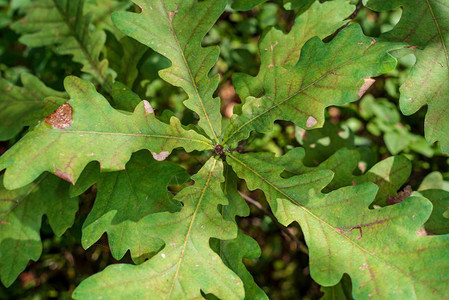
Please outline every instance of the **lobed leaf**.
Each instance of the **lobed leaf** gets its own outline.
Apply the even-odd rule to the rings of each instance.
[[[125,169],[125,164],[130,158],[132,153],[142,149],[146,149],[152,151],[154,159],[164,160],[174,148],[183,147],[188,151],[212,149],[211,141],[191,130],[187,131],[182,128],[178,119],[172,117],[169,125],[157,120],[149,102],[143,101],[138,105],[132,114],[119,112],[113,109],[104,97],[97,93],[94,86],[90,83],[75,77],[67,77],[64,82],[71,99],[48,117],[5,153],[0,158],[0,170],[7,168],[4,180],[5,187],[9,189],[19,188],[31,182],[45,171],[49,171],[70,182],[75,183],[84,167],[91,161],[99,161],[102,169],[112,171]]]
[[[141,9],[141,13],[117,12],[112,17],[115,25],[124,33],[149,47],[168,58],[172,63],[171,67],[158,72],[162,79],[175,86],[183,88],[189,98],[183,103],[189,108],[199,115],[200,119],[198,124],[203,128],[207,135],[217,143],[221,130],[220,100],[212,97],[219,83],[219,74],[209,77],[210,71],[218,59],[219,50],[217,46],[204,48],[201,45],[201,41],[218,18],[223,13],[227,0],[210,0],[206,1],[188,0],[181,1],[173,0],[133,0]]]
[[[125,36],[117,42],[112,44],[111,47],[108,47],[108,58],[111,64],[111,68],[117,71],[117,76],[116,80],[124,83],[128,87],[132,88],[139,74],[138,65],[141,59],[144,55],[148,49],[145,46],[133,39]]]
[[[118,264],[110,266],[103,271],[87,279],[80,284],[73,294],[74,299],[94,298],[121,299],[125,298],[132,299],[172,299],[201,298],[201,291],[207,294],[213,294],[218,297],[226,299],[240,299],[244,297],[244,291],[242,282],[235,274],[224,265],[220,258],[210,247],[209,242],[210,238],[227,239],[232,239],[236,237],[237,229],[234,223],[224,220],[217,209],[217,205],[226,205],[227,201],[221,189],[220,185],[223,180],[223,164],[212,157],[194,177],[195,184],[184,189],[176,195],[175,199],[183,202],[184,206],[181,211],[173,213],[163,212],[149,215],[139,221],[142,229],[150,233],[153,237],[165,241],[165,247],[156,255],[144,263],[136,266],[132,265]]]
[[[137,106],[141,101],[140,97],[125,85],[118,81],[113,83],[113,88],[111,93],[113,100],[113,105],[115,109],[121,110],[129,112],[133,112]]]
[[[281,177],[284,167],[276,164],[272,159],[269,165],[266,158],[261,161],[258,154],[227,154],[227,161],[241,178],[245,179],[249,188],[263,190],[275,215],[282,224],[287,225],[295,221],[299,223],[304,233],[309,250],[311,277],[323,286],[331,286],[337,284],[345,272],[351,277],[353,286],[353,298],[403,298],[412,299],[425,298],[444,299],[448,291],[447,281],[449,277],[445,255],[449,242],[449,236],[420,236],[417,232],[428,218],[432,209],[431,203],[423,197],[410,197],[398,204],[378,209],[369,209],[368,206],[374,199],[378,189],[376,185],[369,182],[336,190],[326,194],[319,192],[333,179],[330,171],[316,171],[286,179]],[[435,261],[435,257],[442,258]]]
[[[42,220],[44,213],[48,218],[49,224],[57,236],[61,236],[74,222],[75,214],[78,209],[78,203],[77,198],[71,198],[68,193],[69,184],[52,175],[44,174],[34,182],[22,188],[11,191],[7,190],[2,184],[3,176],[0,176],[0,278],[3,284],[8,287],[14,282],[17,277],[26,267],[30,260],[37,261],[41,254],[42,250],[42,244],[40,236],[40,231]]]
[[[320,291],[324,293],[324,295],[319,299],[322,300],[336,300],[334,299],[343,300],[353,300],[352,293],[351,285],[351,281],[349,277],[345,274],[342,279],[337,285],[328,287],[322,286],[320,290]]]
[[[429,173],[421,182],[418,188],[418,191],[422,191],[432,189],[437,189],[444,190],[446,187],[445,186],[447,183],[444,179],[442,174],[438,171],[434,171],[434,172]]]
[[[358,25],[351,25],[342,30],[331,42],[325,44],[317,37],[313,38],[306,43],[301,51],[301,56],[297,64],[292,68],[288,70],[281,67],[272,67],[264,78],[265,95],[261,98],[248,98],[242,109],[242,114],[238,116],[233,116],[224,138],[224,143],[235,143],[247,137],[251,131],[266,132],[271,129],[274,120],[284,120],[293,122],[300,127],[310,129],[322,126],[324,122],[324,109],[331,105],[341,105],[359,99],[367,89],[374,81],[371,77],[385,73],[395,68],[396,60],[388,52],[400,46],[397,44],[379,41],[365,36]]]
[[[449,192],[441,190],[433,189],[428,189],[430,190],[421,191],[420,194],[431,201],[433,205],[433,210],[431,215],[424,226],[426,234],[437,235],[445,234],[449,234]]]
[[[211,239],[211,246],[217,254],[219,254],[226,266],[227,266],[238,275],[243,282],[245,291],[245,299],[269,299],[265,293],[255,282],[252,276],[248,271],[242,260],[245,258],[256,258],[260,257],[261,251],[256,241],[252,238],[239,230],[236,238],[231,240],[225,240]],[[224,219],[234,222],[237,226],[236,220],[236,216],[240,216],[245,217],[249,215],[250,211],[246,201],[239,195],[237,183],[238,178],[229,165],[225,165],[224,176],[225,174],[225,182],[223,187],[224,193],[228,200],[229,204],[220,208],[221,213]]]
[[[300,56],[302,48],[307,41],[313,37],[317,36],[322,39],[330,35],[345,23],[344,19],[352,13],[354,7],[345,0],[340,0],[321,3],[317,1],[303,14],[296,16],[295,23],[288,34],[284,34],[281,29],[271,28],[263,34],[259,41],[259,51],[261,60],[261,64],[259,72],[255,77],[242,73],[237,73],[233,75],[233,81],[236,91],[242,100],[250,96],[259,97],[263,96],[264,92],[263,81],[265,76],[271,68],[276,66],[288,69],[292,68],[297,62]]]
[[[449,104],[449,87],[447,83],[449,79],[449,21],[447,17],[449,13],[449,0],[430,0],[422,1],[402,0],[388,1],[370,0],[367,5],[376,10],[382,10],[395,8],[401,6],[403,10],[401,20],[392,30],[380,36],[387,40],[406,42],[410,45],[417,60],[408,77],[400,89],[400,110],[406,115],[411,115],[425,105],[428,106],[425,122],[425,136],[429,144],[440,140],[442,152],[449,153],[449,122],[446,122],[446,115]]]
[[[46,86],[36,77],[27,73],[21,73],[21,80],[23,87],[16,86],[5,79],[0,78],[0,140],[8,140],[14,137],[22,130],[24,126],[33,125],[53,111],[62,104],[67,101],[67,94],[65,93],[56,91]]]
[[[152,236],[152,232],[141,230],[138,223],[145,216],[164,211],[175,212],[181,209],[180,203],[172,200],[173,196],[166,188],[171,184],[180,184],[185,182],[190,178],[183,168],[170,163],[153,160],[149,151],[141,151],[134,154],[123,171],[103,173],[99,176],[97,183],[97,194],[94,205],[83,225],[82,232],[82,245],[86,249],[93,245],[106,232],[112,256],[118,260],[122,259],[129,248],[131,256],[135,262],[141,262],[148,254],[157,253],[163,244],[152,243],[145,243],[148,239],[147,235]]]
[[[346,186],[360,184],[367,182],[373,182],[379,187],[374,203],[382,206],[386,205],[390,196],[396,196],[399,188],[404,184],[411,174],[411,162],[404,156],[391,156],[379,162],[360,176],[352,175],[359,164],[360,156],[356,150],[351,150],[343,148],[334,153],[333,155],[316,167],[307,167],[302,163],[306,155],[303,148],[295,148],[284,155],[280,161],[275,163],[284,166],[286,174],[300,175],[319,170],[330,170],[335,174],[331,182],[325,187],[325,191],[331,191]],[[259,160],[270,160],[271,154],[259,154]]]
[[[345,148],[352,149],[356,148],[355,143],[355,135],[347,125],[343,126],[335,124],[331,122],[325,122],[322,128],[311,130],[306,130],[296,126],[295,138],[306,151],[304,159],[304,164],[311,166],[315,166],[332,156],[338,149]]]
[[[90,28],[91,24],[91,15],[83,15],[84,0],[35,0],[30,2],[24,9],[26,16],[22,19],[14,23],[11,28],[21,35],[19,41],[30,47],[52,46],[56,46],[56,53],[63,55],[72,55],[74,61],[83,65],[82,71],[91,74],[100,85],[108,92],[112,89],[112,76],[108,72],[108,61],[105,59],[100,60],[100,53],[104,45],[106,38],[106,34],[101,30],[92,31]]]
[[[95,26],[96,29],[106,30],[112,33],[115,37],[119,39],[123,38],[123,35],[114,25],[111,18],[112,13],[118,11],[125,11],[131,6],[132,2],[127,0],[128,1],[114,0],[95,0],[91,1],[87,1],[84,6],[84,10],[86,15],[90,13],[92,17],[91,23]]]
[[[255,300],[269,299],[265,293],[255,282],[253,276],[249,272],[243,262],[243,258],[252,259],[256,259],[260,257],[261,251],[259,246],[253,238],[245,234],[239,230],[236,238],[231,240],[221,241],[223,240],[218,241],[217,244],[212,244],[212,248],[216,247],[216,252],[219,253],[221,258],[226,266],[236,273],[243,283],[245,291],[245,295],[244,299]]]

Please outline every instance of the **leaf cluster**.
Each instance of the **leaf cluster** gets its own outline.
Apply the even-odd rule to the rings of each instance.
[[[251,212],[247,202],[253,203],[296,244],[296,250],[308,255],[310,275],[326,297],[433,299],[444,298],[448,292],[448,187],[441,173],[430,173],[414,192],[408,185],[413,166],[409,158],[441,156],[449,152],[446,117],[448,69],[448,0],[428,1],[416,4],[410,0],[370,1],[365,5],[344,0],[326,1],[234,1],[230,7],[227,0],[136,0],[132,1],[33,0],[18,4],[0,2],[5,21],[0,25],[16,35],[32,54],[21,54],[24,61],[35,61],[40,50],[54,60],[68,60],[73,72],[62,80],[45,83],[37,70],[59,68],[55,66],[18,71],[12,67],[0,77],[0,141],[9,141],[0,160],[0,238],[0,280],[8,288],[27,267],[30,260],[37,261],[42,253],[41,226],[44,216],[57,238],[74,225],[80,199],[95,195],[95,201],[79,225],[81,246],[87,250],[107,235],[108,249],[115,260],[122,260],[83,280],[72,293],[73,299],[182,299],[186,298],[267,299],[266,289],[260,288],[246,266],[262,254],[258,244],[241,225]],[[375,37],[368,36],[357,22],[357,14],[391,10],[403,7],[399,23]],[[259,12],[258,21],[241,24],[242,37],[238,41],[224,34],[236,30],[222,20],[228,13],[235,20]],[[386,97],[377,97],[378,82],[397,75],[407,54],[417,57],[408,74],[385,83]],[[426,104],[428,108],[423,127],[425,137],[415,132],[402,115],[413,114]],[[225,86],[241,102],[227,110]],[[265,197],[266,207],[250,197],[257,191]],[[257,31],[263,31],[257,45],[250,40]],[[242,64],[259,68],[246,74],[243,70]],[[244,60],[258,54],[260,65]],[[278,11],[291,17],[291,23],[277,15]],[[5,45],[10,49],[19,43],[13,39]],[[398,111],[392,96],[399,96]],[[364,96],[373,85],[372,94]],[[285,20],[276,27],[278,18]]]

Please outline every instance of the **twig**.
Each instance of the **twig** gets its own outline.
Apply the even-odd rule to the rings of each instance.
[[[239,191],[239,194],[249,203],[253,205],[265,214],[270,217],[275,224],[292,240],[297,244],[300,251],[308,255],[309,254],[307,246],[293,234],[288,230],[289,229],[277,221],[276,217],[269,211],[264,208],[260,203],[248,196]]]

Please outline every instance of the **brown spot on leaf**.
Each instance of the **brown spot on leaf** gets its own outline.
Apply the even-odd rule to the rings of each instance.
[[[305,129],[301,128],[298,127],[296,132],[305,142],[308,139],[306,135],[307,131]]]
[[[11,226],[11,223],[4,220],[0,220],[2,221],[0,223],[6,225],[6,224]]]
[[[275,44],[271,44],[270,49],[271,47],[271,52],[275,51],[274,50],[274,47],[280,43],[278,42],[277,40]]]
[[[337,228],[338,233],[339,231],[340,233],[345,235],[352,232],[355,229],[359,229],[360,235],[361,236],[356,239],[359,240],[363,237],[363,231],[361,226],[354,226],[356,227],[352,227],[348,230],[344,230],[339,228]]]
[[[56,170],[55,175],[64,180],[69,182],[74,185],[74,183],[72,179],[72,175],[67,173],[60,170]]]
[[[169,152],[167,151],[163,151],[158,154],[159,153],[152,152],[153,158],[158,161],[162,161],[166,159],[169,155]]]
[[[364,270],[368,268],[369,266],[369,264],[364,264],[358,268],[361,270]]]
[[[65,103],[59,107],[51,114],[47,117],[45,118],[45,122],[50,125],[54,128],[63,129],[70,127],[72,123],[73,119],[73,110],[70,104],[66,103]]]
[[[154,110],[151,105],[147,100],[143,100],[144,104],[144,107],[146,114],[153,114],[154,112]]]
[[[178,10],[179,4],[175,7],[177,8],[173,11],[169,11],[168,13],[170,21],[171,24],[173,21],[173,19],[176,13],[178,13]]]
[[[364,83],[361,87],[358,93],[358,94],[359,100],[371,86],[375,81],[375,79],[370,78],[366,78],[364,79]]]
[[[141,10],[141,12],[144,12],[144,8],[140,5],[136,3],[136,4]]]
[[[312,116],[309,116],[306,122],[307,129],[308,128],[315,126],[318,122],[317,119]]]
[[[359,162],[358,164],[358,168],[359,168],[362,174],[364,174],[366,170],[367,166],[366,162]]]
[[[426,230],[425,229],[421,229],[417,231],[416,230],[416,234],[419,236],[427,236],[428,234]]]

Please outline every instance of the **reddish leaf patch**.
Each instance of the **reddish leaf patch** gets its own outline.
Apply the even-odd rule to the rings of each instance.
[[[50,125],[54,128],[60,129],[64,129],[70,127],[72,123],[73,119],[73,110],[70,104],[66,103],[62,105],[46,118],[45,117],[45,122]]]

